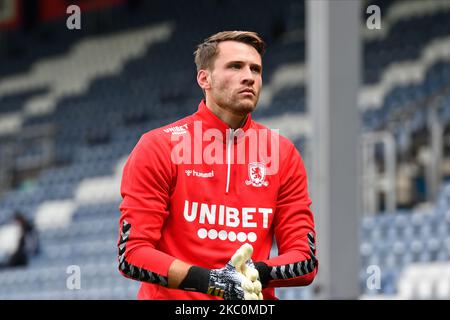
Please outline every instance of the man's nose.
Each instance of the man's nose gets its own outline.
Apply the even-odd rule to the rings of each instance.
[[[254,73],[252,72],[250,68],[244,68],[243,70],[242,83],[247,84],[253,84],[255,81],[254,77],[255,77]]]

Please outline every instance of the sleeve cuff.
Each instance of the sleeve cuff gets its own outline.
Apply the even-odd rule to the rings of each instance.
[[[270,272],[270,268],[266,263],[262,262],[254,262],[255,267],[258,271],[260,280],[261,283],[263,288],[266,288],[268,285],[268,283],[271,279]]]

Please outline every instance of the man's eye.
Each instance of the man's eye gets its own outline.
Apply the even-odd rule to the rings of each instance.
[[[240,65],[236,64],[234,64],[230,66],[232,69],[240,69]]]
[[[252,68],[252,72],[260,74],[258,73],[261,73],[261,70],[258,68]]]

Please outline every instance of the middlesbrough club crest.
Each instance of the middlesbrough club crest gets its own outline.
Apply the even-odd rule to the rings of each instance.
[[[245,181],[246,185],[250,185],[250,184],[255,187],[268,186],[268,182],[266,180],[265,182],[266,173],[266,169],[265,164],[261,163],[249,163],[248,168],[249,180]]]

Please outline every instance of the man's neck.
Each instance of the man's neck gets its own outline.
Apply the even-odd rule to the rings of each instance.
[[[237,115],[225,109],[220,107],[216,104],[208,99],[205,100],[205,101],[207,108],[217,116],[217,117],[230,126],[230,128],[235,129],[241,128],[244,125],[248,115]]]

